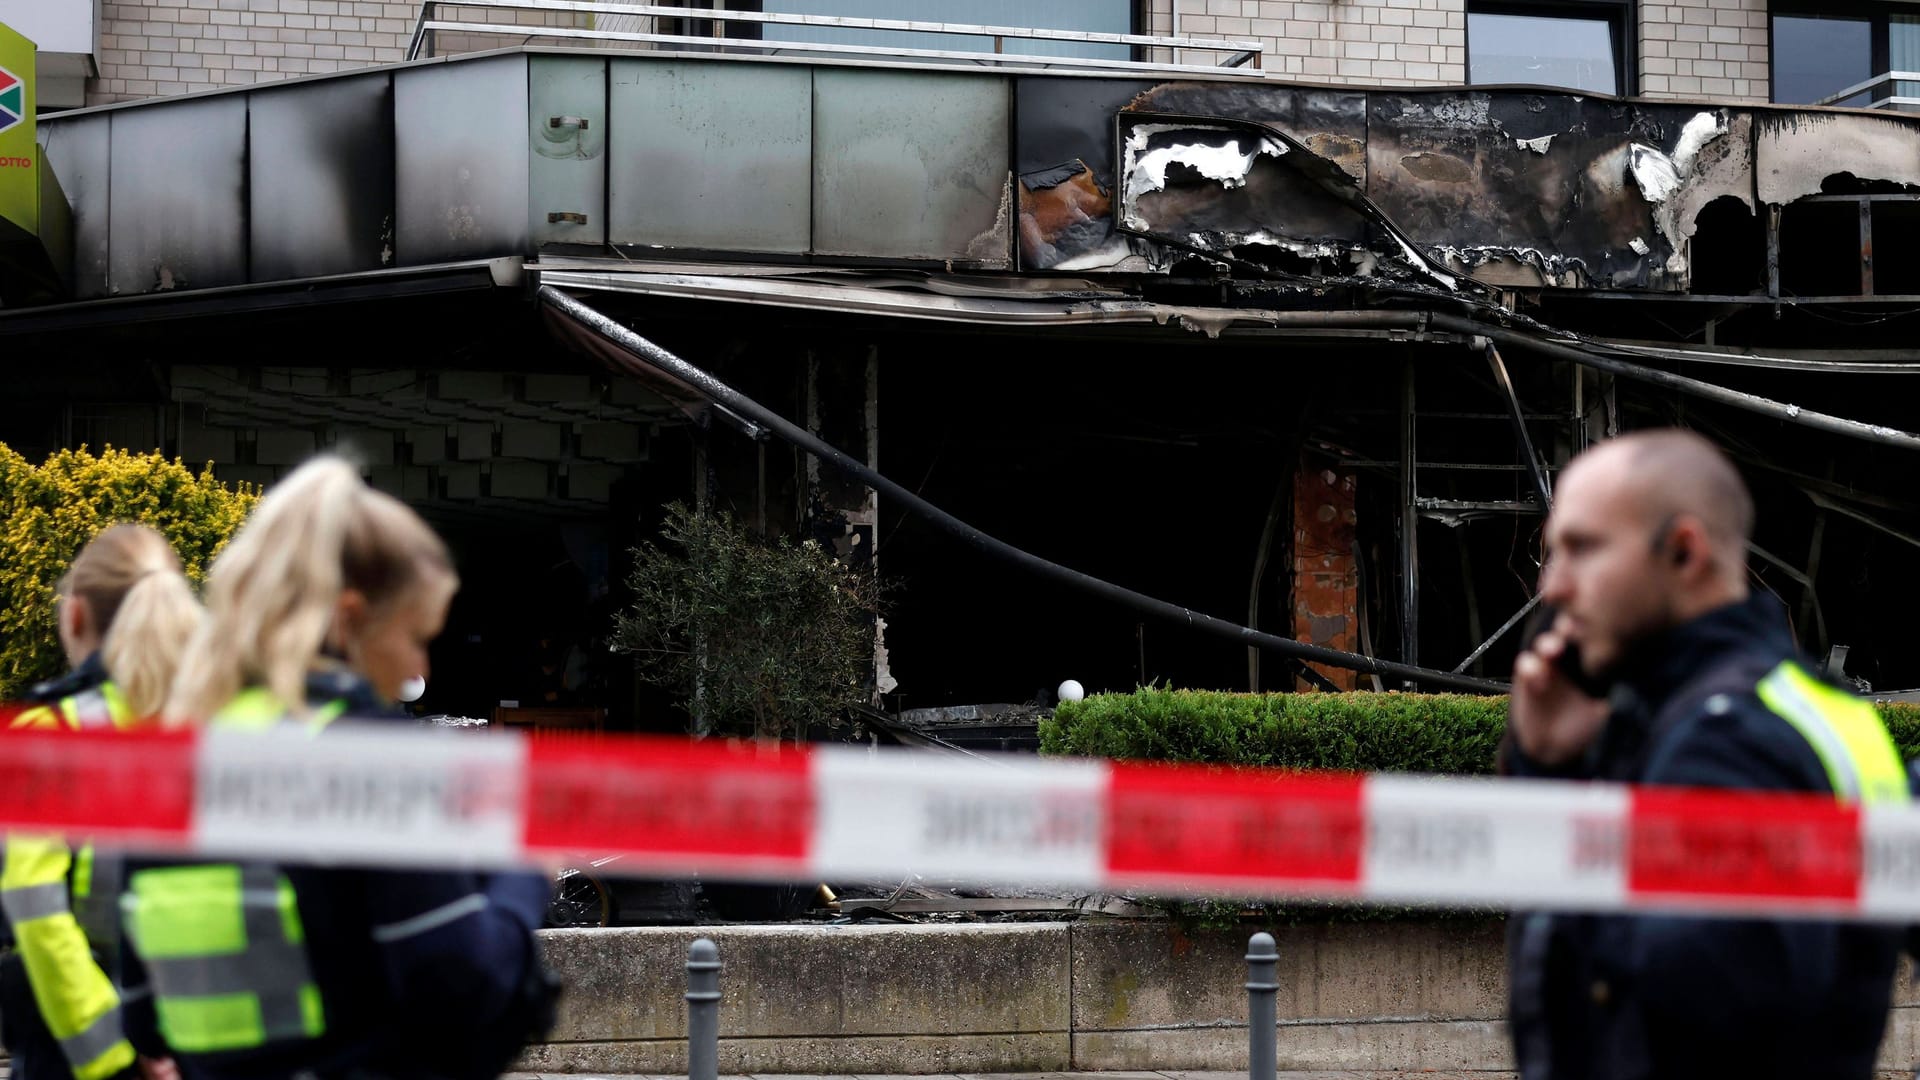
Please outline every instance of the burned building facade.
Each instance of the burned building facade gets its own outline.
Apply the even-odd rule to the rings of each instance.
[[[0,330],[12,362],[0,438],[28,452],[78,443],[161,446],[230,478],[267,481],[316,448],[353,448],[375,482],[416,504],[454,539],[470,583],[436,660],[455,711],[519,698],[497,673],[550,622],[590,627],[620,604],[623,556],[674,498],[725,509],[767,531],[816,537],[896,586],[876,652],[875,693],[889,709],[1027,699],[1069,677],[1101,690],[1152,682],[1227,688],[1489,685],[1505,675],[1537,574],[1540,529],[1558,470],[1586,445],[1626,429],[1684,423],[1729,449],[1761,498],[1752,572],[1785,603],[1808,650],[1883,691],[1920,685],[1920,644],[1903,611],[1920,593],[1920,505],[1905,481],[1920,444],[1908,406],[1920,316],[1920,121],[1862,110],[1637,99],[1535,87],[1336,87],[1116,62],[1069,70],[1029,63],[524,47],[40,117],[40,167],[56,179],[66,238],[9,249]],[[603,692],[614,726],[667,726],[617,675]]]

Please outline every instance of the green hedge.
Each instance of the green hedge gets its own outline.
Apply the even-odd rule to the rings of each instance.
[[[1491,773],[1505,723],[1506,699],[1460,695],[1354,693],[1244,694],[1145,688],[1129,694],[1104,694],[1064,704],[1039,727],[1043,754],[1296,768],[1468,775]],[[1880,707],[1897,745],[1908,760],[1920,756],[1920,705],[1895,704]]]
[[[1492,773],[1505,722],[1507,699],[1453,695],[1353,693],[1251,694],[1141,689],[1129,694],[1103,694],[1075,703],[1064,703],[1039,728],[1044,754],[1296,768],[1473,775]],[[1287,902],[1180,901],[1142,897],[1141,902],[1162,911],[1179,925],[1197,928],[1239,927],[1250,918],[1266,925],[1410,919],[1502,917],[1495,911],[1418,909],[1335,903]],[[1899,749],[1910,760],[1920,756],[1920,705],[1883,705],[1880,710]]]

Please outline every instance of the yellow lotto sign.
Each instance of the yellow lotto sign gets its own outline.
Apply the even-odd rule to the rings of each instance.
[[[0,218],[31,234],[38,234],[38,186],[34,80],[36,49],[34,43],[0,23]]]

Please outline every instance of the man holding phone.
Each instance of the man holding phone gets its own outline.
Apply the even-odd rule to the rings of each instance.
[[[1663,429],[1612,439],[1579,456],[1563,473],[1548,522],[1540,592],[1548,613],[1516,661],[1502,769],[1510,775],[1717,788],[1819,792],[1861,804],[1908,801],[1907,771],[1871,705],[1822,681],[1803,663],[1778,602],[1747,588],[1746,553],[1755,511],[1740,474],[1712,444],[1694,433]],[[1524,1079],[1728,1076],[1870,1078],[1888,1014],[1892,977],[1902,938],[1899,928],[1809,921],[1660,916],[1581,916],[1516,913],[1509,934],[1513,1034]]]

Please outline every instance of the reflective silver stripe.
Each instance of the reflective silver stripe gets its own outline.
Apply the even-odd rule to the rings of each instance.
[[[1848,800],[1859,801],[1863,785],[1857,767],[1846,744],[1832,728],[1817,706],[1806,698],[1789,679],[1779,674],[1773,674],[1764,681],[1771,693],[1784,708],[1780,713],[1811,743],[1838,788],[1837,794]]]
[[[95,1019],[83,1032],[59,1040],[63,1053],[71,1067],[77,1071],[111,1050],[125,1038],[120,1006],[116,1005]]]
[[[371,932],[373,939],[383,945],[427,933],[472,914],[485,910],[490,903],[484,894],[475,893],[432,910],[399,922],[374,927]]]
[[[118,853],[105,852],[95,849],[92,854],[90,879],[86,896],[75,896],[73,903],[74,914],[95,953],[104,960],[103,967],[111,977],[117,974],[120,933],[117,902],[124,884],[126,859]]]
[[[300,992],[288,993],[262,994],[257,997],[264,1034],[268,1040],[305,1038],[308,1034],[305,1028]]]
[[[0,890],[0,906],[9,921],[14,924],[69,912],[68,888],[65,880]]]
[[[82,730],[110,729],[114,726],[111,707],[106,695],[97,687],[78,693],[72,698],[76,718]]]

